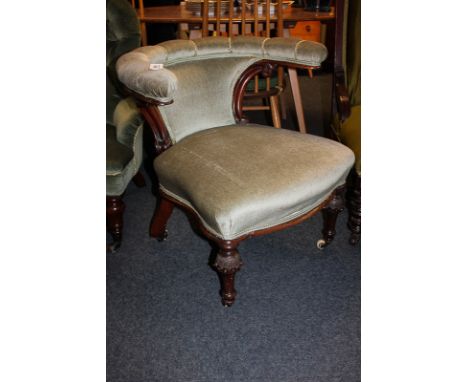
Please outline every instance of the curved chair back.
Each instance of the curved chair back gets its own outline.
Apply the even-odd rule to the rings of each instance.
[[[237,123],[233,102],[235,87],[240,76],[251,66],[257,62],[265,61],[296,65],[298,67],[318,67],[327,55],[327,49],[321,44],[309,41],[287,38],[267,38],[248,36],[239,36],[234,38],[218,37],[207,37],[196,40],[176,40],[164,42],[155,46],[142,47],[121,57],[116,66],[119,78],[129,89],[163,104],[159,109],[173,144],[189,135],[202,130]]]
[[[140,46],[140,32],[138,18],[135,11],[127,0],[107,0],[106,5],[106,100],[107,111],[106,118],[108,123],[112,123],[114,110],[118,103],[122,98],[118,90],[118,83],[115,71],[115,62],[121,55],[130,51]]]

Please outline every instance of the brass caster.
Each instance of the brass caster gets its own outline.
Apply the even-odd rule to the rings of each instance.
[[[327,244],[325,240],[323,239],[319,239],[316,244],[318,249],[321,250],[323,250]]]

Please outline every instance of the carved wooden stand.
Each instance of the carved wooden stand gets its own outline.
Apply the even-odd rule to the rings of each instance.
[[[220,293],[222,298],[222,304],[227,307],[229,307],[234,303],[237,293],[234,286],[235,273],[240,270],[243,263],[237,249],[238,241],[218,241],[218,252],[213,266],[218,273],[221,283],[221,289]]]
[[[107,227],[112,236],[113,242],[107,246],[107,250],[111,252],[115,252],[121,245],[123,224],[123,213],[125,209],[125,205],[122,200],[122,196],[106,196],[106,213]]]
[[[343,211],[345,206],[345,202],[344,195],[346,187],[342,186],[336,189],[330,202],[322,211],[324,222],[323,231],[322,229],[323,238],[317,242],[318,249],[321,249],[332,242],[336,234],[336,230],[335,230],[337,218],[339,213]]]
[[[125,205],[122,199],[123,195],[117,196],[112,196],[108,195],[106,198],[106,212],[107,228],[112,236],[113,242],[107,246],[106,250],[111,252],[115,252],[121,245],[122,238],[123,232],[123,214],[125,209]],[[140,188],[145,186],[146,184],[144,177],[139,170],[132,179],[136,186]]]
[[[349,240],[350,244],[354,245],[358,243],[360,239],[361,231],[361,178],[358,174],[354,174],[354,177],[352,187],[350,187],[348,195],[348,208],[349,212],[348,223],[348,227],[351,231],[350,239]]]

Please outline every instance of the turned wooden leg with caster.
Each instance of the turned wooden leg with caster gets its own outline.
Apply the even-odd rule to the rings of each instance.
[[[163,197],[160,197],[152,219],[150,230],[150,235],[156,238],[160,241],[164,241],[167,237],[168,233],[166,228],[167,222],[171,215],[174,207],[174,204],[169,200]]]
[[[106,196],[106,213],[107,227],[112,237],[113,242],[107,246],[107,250],[111,252],[115,252],[121,245],[123,224],[123,214],[125,207],[121,196]]]
[[[221,284],[221,290],[220,292],[222,300],[222,304],[226,307],[230,307],[234,303],[237,293],[234,287],[235,273],[241,269],[242,261],[237,248],[238,243],[230,241],[222,241],[218,243],[218,252],[215,261],[213,265],[219,275]]]
[[[332,242],[337,231],[335,230],[338,214],[344,210],[345,204],[344,196],[345,190],[345,186],[341,186],[335,190],[334,195],[330,202],[322,211],[324,222],[323,231],[322,229],[323,238],[317,241],[317,245],[318,249],[322,249],[326,246]]]
[[[361,231],[361,177],[356,173],[353,180],[353,184],[349,191],[348,198],[348,208],[349,212],[348,223],[348,227],[351,231],[350,239],[349,240],[350,244],[354,245],[358,243],[360,239]]]

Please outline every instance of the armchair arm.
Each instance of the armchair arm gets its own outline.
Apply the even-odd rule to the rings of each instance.
[[[115,108],[113,118],[113,123],[116,128],[116,137],[119,142],[130,148],[134,148],[137,135],[140,134],[140,130],[143,124],[143,120],[136,105],[132,98],[129,97],[120,101]]]

